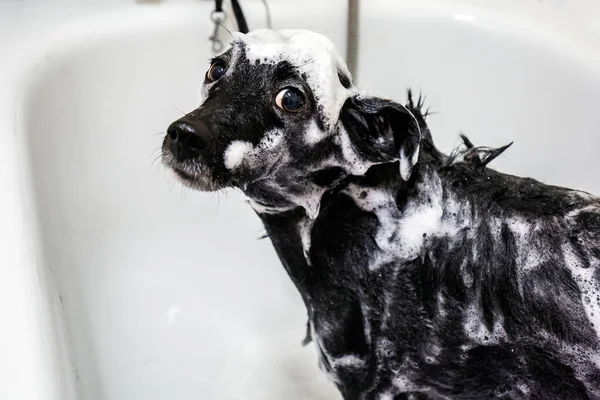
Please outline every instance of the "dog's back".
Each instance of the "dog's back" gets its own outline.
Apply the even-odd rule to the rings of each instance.
[[[290,232],[302,232],[310,224],[310,266],[298,266],[290,271],[308,305],[313,339],[320,350],[323,368],[328,371],[347,399],[383,399],[424,398],[481,399],[488,398],[567,399],[600,398],[600,380],[598,352],[600,321],[600,201],[589,194],[542,184],[534,180],[502,174],[480,164],[493,149],[478,149],[468,145],[459,160],[435,151],[423,151],[409,184],[398,184],[397,166],[374,166],[364,177],[351,177],[323,198],[320,214],[315,221],[299,215],[286,233],[270,230],[270,235],[287,268],[302,250],[301,237],[294,239]],[[281,217],[263,217],[268,229]],[[410,109],[424,125],[419,107]]]

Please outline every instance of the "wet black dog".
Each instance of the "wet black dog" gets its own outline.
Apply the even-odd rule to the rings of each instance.
[[[599,269],[600,257],[600,201],[588,194],[503,174],[486,167],[503,149],[476,148],[464,137],[464,146],[448,156],[435,149],[420,101],[415,104],[410,94],[407,106],[357,92],[345,66],[327,39],[306,31],[258,31],[238,37],[229,51],[214,59],[206,76],[202,106],[170,125],[163,147],[163,160],[185,184],[202,191],[233,187],[244,190],[266,229],[282,262],[303,298],[309,314],[309,335],[319,349],[321,366],[338,386],[345,399],[577,399],[600,398],[599,346],[600,312]]]

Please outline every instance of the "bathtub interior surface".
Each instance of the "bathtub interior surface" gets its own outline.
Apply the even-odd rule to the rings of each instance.
[[[196,106],[198,89],[207,66],[212,27],[185,20],[99,36],[48,52],[24,102],[24,123],[45,257],[60,295],[80,399],[175,399],[332,399],[340,397],[318,368],[314,346],[300,347],[307,316],[299,295],[280,264],[268,240],[256,240],[264,233],[258,219],[237,193],[204,194],[182,189],[156,160],[163,132],[170,122]],[[453,146],[460,130],[472,136],[476,144],[501,145],[514,140],[516,145],[496,165],[501,169],[599,193],[594,154],[600,143],[600,120],[593,107],[600,95],[599,78],[578,60],[567,57],[550,45],[544,46],[521,33],[505,34],[446,18],[407,15],[366,8],[362,17],[359,86],[403,101],[406,86],[420,87],[428,96],[428,104],[440,113],[430,117],[435,137],[445,151]],[[341,33],[308,24],[299,27],[319,30],[334,37],[335,45],[344,48]],[[398,38],[415,38],[410,40],[386,40],[386,30]]]
[[[183,189],[157,161],[159,145],[169,123],[197,106],[198,91],[211,56],[208,38],[212,27],[185,20],[172,25],[165,24],[114,34],[109,33],[50,52],[43,63],[43,71],[30,87],[25,100],[25,126],[45,256],[61,298],[80,399],[92,400],[167,399],[338,399],[337,391],[319,370],[314,346],[301,346],[305,334],[306,312],[300,297],[277,258],[268,240],[257,240],[265,233],[258,218],[237,193],[200,194]]]

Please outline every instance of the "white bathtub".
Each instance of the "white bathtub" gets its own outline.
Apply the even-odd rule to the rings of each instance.
[[[313,347],[301,347],[306,317],[302,302],[266,240],[256,240],[263,233],[260,223],[238,194],[201,194],[182,189],[155,160],[163,132],[171,121],[196,106],[198,89],[211,54],[208,39],[213,27],[208,20],[212,2],[180,2],[158,5],[118,5],[100,13],[74,13],[64,22],[8,45],[13,56],[0,69],[0,310],[3,320],[0,338],[0,399],[112,400],[207,399],[338,399],[335,388],[319,372]],[[465,5],[431,0],[379,0],[362,9],[358,80],[360,87],[403,101],[406,86],[422,89],[436,114],[430,118],[434,136],[445,151],[457,143],[458,132],[465,131],[476,144],[499,146],[515,140],[514,146],[494,166],[509,172],[534,176],[544,181],[600,193],[600,161],[595,157],[600,147],[600,50],[588,28],[560,19],[560,9],[532,1],[518,10],[474,0]],[[309,28],[327,34],[345,52],[345,1],[271,1],[274,27]],[[265,26],[261,1],[247,0],[243,5],[252,28]]]

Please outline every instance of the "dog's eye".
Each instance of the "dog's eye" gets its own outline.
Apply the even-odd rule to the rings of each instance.
[[[213,82],[219,79],[224,75],[226,71],[226,67],[223,63],[219,62],[215,62],[217,63],[212,64],[209,69],[206,75],[206,77],[209,82]]]
[[[305,102],[303,93],[299,90],[295,88],[287,88],[280,91],[277,95],[275,100],[278,107],[286,111],[291,112],[299,112],[304,106]]]

